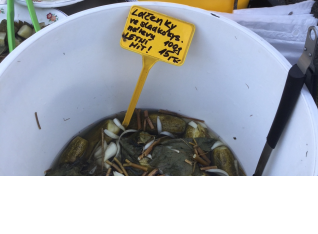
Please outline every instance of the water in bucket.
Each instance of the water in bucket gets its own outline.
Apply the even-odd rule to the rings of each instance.
[[[224,143],[230,147],[247,175],[253,175],[280,100],[290,65],[280,53],[254,33],[230,20],[204,10],[183,5],[155,2],[136,2],[109,5],[84,11],[60,21],[38,32],[19,46],[1,63],[0,76],[0,175],[43,175],[45,170],[49,169],[54,159],[69,140],[85,127],[111,114],[126,110],[142,66],[140,55],[122,49],[119,43],[128,13],[132,5],[136,4],[197,25],[195,34],[186,61],[181,69],[170,64],[160,63],[153,67],[149,74],[138,103],[138,109],[166,109],[188,116],[205,120],[206,125],[213,129]],[[293,114],[264,171],[264,175],[316,175],[318,170],[317,150],[318,120],[317,108],[308,91],[304,87]],[[37,112],[41,130],[37,126],[34,112]],[[113,24],[115,19],[121,27]],[[84,26],[87,33],[81,33]]]
[[[95,175],[122,175],[131,176],[154,175],[177,176],[228,175],[234,176],[245,175],[240,165],[233,155],[229,148],[219,141],[217,135],[203,123],[204,121],[196,119],[183,117],[179,114],[162,110],[157,111],[153,110],[150,111],[137,109],[129,125],[126,129],[121,125],[125,112],[121,112],[106,118],[82,130],[79,135],[72,139],[68,145],[61,152],[50,169],[46,171],[46,175],[85,175],[90,176]]]

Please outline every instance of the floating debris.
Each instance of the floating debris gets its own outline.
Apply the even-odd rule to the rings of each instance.
[[[109,136],[110,138],[115,139],[119,139],[119,136],[110,131],[106,129],[104,129],[105,134]]]
[[[148,168],[144,166],[139,165],[131,162],[127,159],[125,160],[127,164],[123,164],[125,165],[123,166],[132,167],[145,171],[148,171]]]
[[[201,167],[200,170],[205,171],[205,170],[218,169],[217,166],[210,166],[208,167]]]
[[[158,112],[161,113],[170,115],[183,118],[199,122],[203,123],[206,121],[202,120],[189,117],[173,112],[165,110],[160,109]]]
[[[123,172],[125,176],[128,176],[128,173],[127,172],[120,161],[116,158],[114,158],[114,159],[119,166]]]
[[[236,161],[233,154],[232,153],[226,146],[221,146],[214,149],[213,156],[213,160],[218,168],[223,170],[227,172],[230,176],[238,176],[239,174],[239,170],[236,169],[235,162]]]
[[[107,120],[106,123],[106,127],[104,129],[105,134],[109,136],[109,137],[113,139],[117,139],[120,137],[116,134],[119,134],[121,129],[115,124],[113,120]]]
[[[163,135],[168,136],[172,138],[176,138],[175,137],[172,133],[165,131],[161,132],[160,135]]]
[[[152,176],[156,175],[159,171],[159,169],[155,169],[149,173],[148,176]]]
[[[33,25],[30,24],[26,22],[19,21],[15,21],[14,24],[14,30],[15,34],[14,37],[15,43],[15,47],[17,47],[26,39],[33,35],[35,32]],[[7,23],[7,19],[3,19],[0,24],[0,62],[2,62],[3,58],[4,60],[9,53],[8,46]],[[40,25],[41,29],[47,26],[45,24],[43,21]]]
[[[112,170],[112,168],[109,168],[107,171],[106,176],[110,176],[110,174]]]
[[[218,147],[220,146],[224,146],[224,144],[222,142],[218,141],[216,141],[211,148],[211,150],[213,150]]]
[[[153,144],[155,140],[153,140],[151,141],[145,145],[144,150],[146,150]]]
[[[124,175],[118,172],[115,171],[113,172],[114,176],[124,176]]]
[[[118,127],[122,130],[125,131],[125,128],[124,127],[116,117],[114,120],[113,118],[113,121],[116,125]]]
[[[136,109],[131,122],[127,128],[123,127],[120,120],[124,117],[119,114],[114,118],[101,121],[81,135],[73,139],[61,154],[57,164],[47,171],[45,175],[73,175],[96,176],[100,175],[105,176],[202,176],[206,175],[217,176],[228,176],[245,175],[242,169],[230,150],[221,142],[210,137],[207,127],[204,123],[192,120],[188,123],[180,117],[145,110],[143,116],[140,115],[141,109]],[[142,123],[144,123],[144,129],[142,129]]]
[[[65,163],[72,163],[76,161],[76,159],[83,155],[87,147],[88,143],[88,141],[78,136],[74,139],[73,139],[64,151],[59,160],[59,162],[60,164]]]
[[[111,166],[118,171],[118,172],[123,173],[123,172],[117,165],[113,163],[108,160],[106,160],[105,163],[109,165],[110,166]]]
[[[180,152],[181,151],[174,149],[170,149],[173,151],[179,154]]]
[[[41,130],[41,128],[38,118],[37,112],[35,112],[35,116],[37,124],[39,129]]]
[[[206,172],[211,172],[209,173],[215,174],[221,176],[229,176],[229,175],[226,171],[219,169],[208,169],[210,170],[206,170]]]
[[[162,126],[161,121],[159,116],[157,116],[157,130],[159,135],[162,131]]]
[[[199,128],[198,127],[198,125],[194,122],[192,121],[187,124],[195,129]]]
[[[153,129],[154,129],[154,126],[148,115],[148,111],[146,109],[144,112],[144,132],[146,129],[146,122],[147,122],[150,128]]]
[[[135,111],[137,116],[137,124],[138,128],[136,129],[141,130],[141,118],[140,114],[141,110],[140,109],[136,109]]]
[[[184,138],[195,138],[206,137],[208,136],[207,131],[207,129],[202,127],[200,124],[196,124],[196,123],[192,121],[187,126],[185,133]]]
[[[186,158],[185,162],[192,166],[193,164],[194,163],[189,160],[187,159]]]
[[[115,143],[113,142],[112,142],[107,146],[104,157],[104,161],[105,161],[111,158],[116,155],[117,149],[117,147]]]
[[[94,174],[97,168],[97,165],[90,171],[89,172],[90,175]]]

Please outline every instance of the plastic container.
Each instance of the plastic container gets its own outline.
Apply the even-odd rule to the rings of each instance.
[[[238,0],[237,7],[237,9],[243,9],[247,8],[250,0]]]
[[[167,2],[173,3],[184,4],[190,6],[201,8],[206,10],[223,12],[232,13],[233,11],[234,4],[235,0],[202,0],[198,1],[188,0],[154,0],[152,1]],[[249,0],[238,0],[237,7],[237,9],[242,9],[247,7],[249,2]],[[137,0],[140,1],[150,1],[148,0]],[[133,1],[135,0],[131,0],[129,1]]]
[[[43,175],[45,170],[49,169],[56,156],[69,140],[85,127],[104,117],[127,109],[131,97],[142,67],[142,59],[140,55],[121,48],[120,39],[130,7],[135,4],[196,24],[196,31],[184,65],[180,68],[160,61],[151,69],[138,103],[137,108],[166,109],[204,120],[232,150],[248,175],[252,175],[255,169],[277,109],[290,65],[282,55],[261,38],[249,30],[230,20],[200,9],[177,4],[144,2],[115,4],[92,9],[73,15],[45,28],[28,39],[17,47],[0,65],[0,175]],[[264,173],[266,175],[317,175],[318,114],[314,101],[304,87],[294,112],[275,150],[272,154]],[[35,116],[36,111],[42,130],[38,129]]]
[[[168,2],[173,3],[184,4],[190,6],[201,8],[207,10],[213,11],[217,11],[231,13],[233,12],[234,0],[212,0],[214,1],[208,0],[195,1],[189,0],[155,0],[153,1],[164,2]],[[149,1],[147,0],[137,0],[140,1]]]

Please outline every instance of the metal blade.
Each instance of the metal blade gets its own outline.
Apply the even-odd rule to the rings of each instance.
[[[298,66],[303,73],[304,74],[306,74],[306,72],[309,67],[311,68],[314,73],[315,71],[315,67],[313,63],[313,60],[315,56],[315,49],[317,42],[317,37],[318,33],[317,26],[310,26],[308,30],[304,50],[302,54],[297,63]]]

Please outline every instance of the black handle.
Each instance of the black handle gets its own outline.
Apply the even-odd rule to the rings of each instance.
[[[305,83],[310,93],[315,101],[316,101],[317,96],[318,80],[318,74],[317,74],[310,69],[307,69]]]
[[[284,90],[282,96],[275,118],[273,122],[269,133],[267,137],[267,142],[269,146],[273,149],[275,148],[280,137],[293,110],[295,106],[305,81],[305,76],[299,68],[296,63],[289,71]]]

